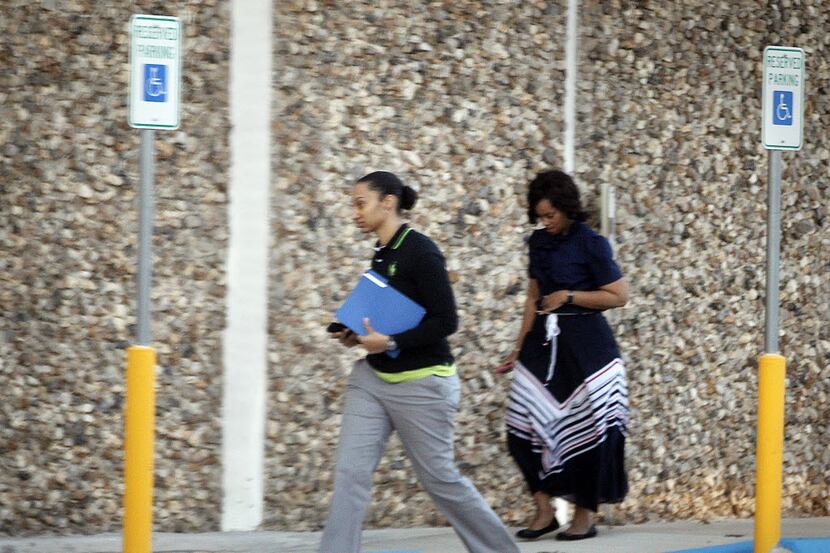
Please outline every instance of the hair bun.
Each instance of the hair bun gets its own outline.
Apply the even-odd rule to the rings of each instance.
[[[401,194],[399,206],[401,210],[409,210],[413,208],[417,200],[418,195],[416,191],[411,187],[405,184],[402,189]]]

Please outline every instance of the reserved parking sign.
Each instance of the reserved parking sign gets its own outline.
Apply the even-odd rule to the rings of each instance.
[[[130,27],[130,73],[129,124],[134,128],[169,130],[175,129],[179,127],[181,73],[180,69],[181,49],[181,25],[177,17],[145,15],[132,15]]]
[[[765,149],[796,150],[802,147],[803,128],[805,64],[804,51],[799,48],[768,46],[763,52],[763,110],[762,140]]]

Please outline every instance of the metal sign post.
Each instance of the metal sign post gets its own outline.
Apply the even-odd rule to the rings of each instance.
[[[138,276],[137,297],[137,330],[136,334],[137,344],[143,346],[150,346],[151,342],[150,323],[150,298],[152,263],[152,236],[154,209],[154,167],[155,163],[154,146],[154,130],[145,129],[141,131],[139,210]]]
[[[768,210],[767,215],[766,284],[765,337],[765,353],[779,353],[778,335],[779,319],[780,258],[781,220],[781,190],[782,156],[781,152],[776,150],[770,150],[768,158]]]
[[[601,218],[601,234],[605,236],[613,245],[615,240],[616,226],[616,193],[615,186],[604,182],[601,187],[601,195],[600,199],[602,215]]]
[[[178,18],[135,14],[131,19],[129,125],[141,129],[139,207],[136,344],[127,349],[125,424],[123,553],[152,553],[152,505],[156,352],[151,346],[151,313],[150,292],[151,288],[154,166],[154,129],[177,129],[179,124],[181,28]]]
[[[754,553],[769,553],[779,542],[781,531],[781,491],[782,483],[786,360],[779,352],[778,334],[779,326],[779,295],[782,150],[797,150],[801,148],[803,132],[804,52],[798,48],[771,46],[764,49],[762,129],[763,146],[769,150],[766,286],[765,351],[759,361],[758,386],[758,412],[756,458],[756,504],[754,538]]]

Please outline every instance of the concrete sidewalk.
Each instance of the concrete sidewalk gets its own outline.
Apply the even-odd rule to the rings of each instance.
[[[533,542],[518,542],[522,553],[664,553],[683,549],[728,544],[751,540],[753,536],[753,520],[726,520],[709,523],[688,522],[658,523],[622,526],[599,526],[599,537],[579,542],[557,542],[552,536]],[[157,533],[154,537],[153,553],[316,553],[320,532],[282,532],[260,531],[192,534]],[[408,551],[420,553],[467,553],[452,530],[447,528],[368,530],[364,532],[364,551],[368,553],[382,551]],[[121,553],[121,542],[118,533],[90,536],[12,538],[0,538],[0,553]],[[782,535],[786,537],[830,537],[830,517],[802,519],[785,519],[782,524]]]

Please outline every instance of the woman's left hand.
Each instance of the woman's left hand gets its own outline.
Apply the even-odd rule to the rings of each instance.
[[[366,335],[357,338],[360,343],[368,353],[373,354],[385,352],[388,344],[389,336],[380,333],[373,329],[368,318],[364,318],[364,326],[367,332]]]
[[[557,309],[566,303],[567,299],[567,290],[558,290],[550,294],[543,296],[542,307],[542,313],[549,313]]]

